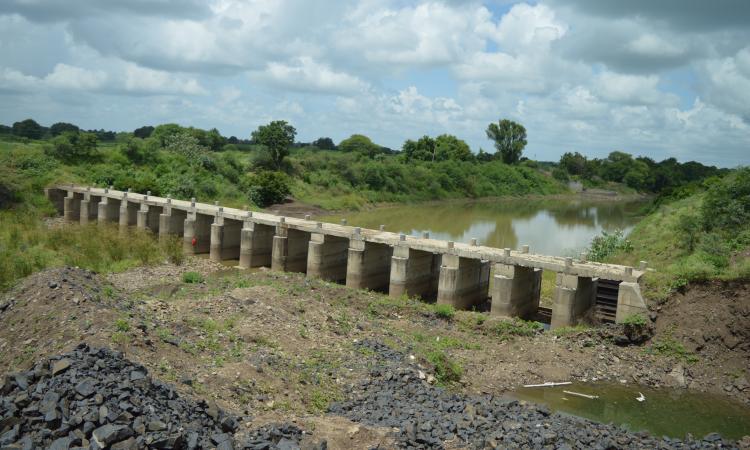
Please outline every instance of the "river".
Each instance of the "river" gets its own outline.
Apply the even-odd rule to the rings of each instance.
[[[644,200],[617,200],[580,197],[568,197],[548,199],[512,199],[451,201],[381,207],[369,210],[324,216],[316,218],[330,222],[338,222],[345,217],[349,225],[377,229],[380,224],[385,225],[386,230],[416,236],[428,231],[433,238],[468,243],[473,238],[477,238],[480,244],[500,248],[518,249],[522,245],[529,245],[533,253],[561,256],[574,256],[586,248],[593,237],[604,231],[610,232],[619,229],[628,233],[639,219],[637,213],[646,204]]]

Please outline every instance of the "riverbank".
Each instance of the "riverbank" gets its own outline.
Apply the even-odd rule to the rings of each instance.
[[[549,381],[573,381],[584,384],[593,380],[711,392],[750,405],[750,389],[742,382],[741,363],[748,359],[747,339],[733,347],[716,345],[724,340],[711,340],[701,348],[680,350],[667,339],[680,343],[690,328],[673,325],[692,309],[684,299],[675,299],[676,307],[664,306],[655,322],[656,336],[644,346],[617,346],[621,329],[562,329],[550,334],[525,322],[498,320],[476,312],[446,312],[420,301],[392,298],[373,292],[352,290],[332,283],[306,279],[303,275],[268,271],[238,272],[200,258],[188,258],[182,266],[169,265],[135,268],[118,274],[100,275],[77,269],[52,269],[31,276],[2,298],[0,309],[0,366],[13,370],[27,368],[36,361],[71,349],[81,342],[123,350],[126,357],[146,367],[157,378],[175,384],[176,391],[185,396],[210,399],[228,411],[245,417],[249,428],[280,421],[331,432],[329,444],[338,441],[343,449],[349,437],[362,444],[383,439],[391,433],[367,421],[358,425],[356,415],[333,419],[326,413],[332,405],[357,400],[355,386],[371,378],[371,367],[383,365],[382,357],[399,353],[425,385],[443,385],[462,396],[501,395],[524,385]],[[730,290],[694,313],[696,322],[731,323],[731,316],[750,311],[748,287],[732,298]],[[737,317],[735,323],[742,328],[750,322]],[[361,345],[366,342],[379,342],[378,348]],[[718,310],[730,301],[735,309]]]

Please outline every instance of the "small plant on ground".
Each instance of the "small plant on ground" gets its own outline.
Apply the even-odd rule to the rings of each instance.
[[[204,282],[204,278],[200,273],[192,271],[184,273],[182,278],[184,283],[195,284]]]
[[[670,335],[668,335],[655,340],[655,342],[645,351],[648,353],[662,356],[671,357],[681,360],[688,363],[694,363],[698,361],[698,357],[686,349],[683,344],[678,341]]]
[[[114,324],[115,329],[120,332],[126,332],[130,330],[130,326],[127,320],[123,319],[117,319]]]
[[[624,325],[637,326],[645,326],[647,323],[647,319],[641,314],[632,314],[624,318],[623,323]]]
[[[434,365],[436,378],[440,383],[448,383],[457,382],[460,380],[463,373],[463,368],[459,363],[449,358],[443,351],[437,350],[433,350],[426,355],[428,361]]]
[[[559,337],[567,336],[578,333],[586,331],[590,329],[590,327],[586,325],[577,325],[573,326],[566,326],[557,328],[551,331],[552,334]]]
[[[437,304],[433,306],[434,313],[438,317],[447,320],[452,320],[455,315],[455,310],[453,306],[448,304]]]
[[[533,321],[527,321],[516,318],[512,318],[514,319],[498,321],[491,325],[490,332],[498,337],[502,340],[509,340],[517,336],[532,336],[542,331],[543,327],[541,323]]]

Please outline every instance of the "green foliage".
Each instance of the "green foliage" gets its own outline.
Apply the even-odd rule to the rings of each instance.
[[[293,145],[296,134],[296,129],[285,121],[273,121],[267,125],[260,126],[257,130],[252,133],[252,137],[255,142],[265,147],[268,152],[276,170],[280,170],[284,159],[289,153],[289,147]]]
[[[602,231],[602,235],[594,237],[588,250],[588,257],[593,261],[603,261],[610,256],[620,252],[628,252],[632,250],[633,246],[630,240],[625,237],[623,231],[619,230],[615,230],[614,232],[610,233],[606,231]]]
[[[249,190],[249,196],[253,203],[261,207],[266,207],[275,204],[283,202],[287,196],[291,193],[289,178],[284,174],[280,172],[264,171],[252,178],[252,184]]]
[[[428,361],[434,365],[435,375],[436,379],[441,383],[447,384],[460,381],[463,371],[462,366],[457,362],[451,359],[444,351],[438,350],[432,350],[426,356]]]
[[[647,319],[641,314],[631,314],[623,319],[623,324],[633,326],[645,326],[647,323]]]
[[[655,340],[653,344],[645,350],[648,353],[678,359],[688,363],[694,363],[698,361],[698,357],[692,353],[685,349],[684,345],[668,334],[667,336]]]
[[[322,150],[336,150],[337,148],[335,144],[331,138],[327,137],[322,137],[312,142],[312,146]]]
[[[30,139],[38,139],[42,138],[44,134],[44,130],[42,126],[32,119],[25,119],[25,120],[13,123],[12,127],[12,131],[13,135]]]
[[[133,131],[133,136],[137,138],[145,139],[150,137],[154,131],[154,127],[152,126],[144,126],[138,128]]]
[[[381,152],[381,147],[374,143],[372,141],[369,137],[359,134],[353,134],[348,138],[341,141],[338,146],[338,149],[343,152],[360,154],[365,155],[371,158]]]
[[[750,221],[750,167],[738,169],[719,183],[714,183],[707,191],[701,209],[701,214],[704,227],[708,230],[717,230],[722,232],[731,233],[747,228]]]
[[[552,172],[552,176],[557,180],[561,182],[566,183],[569,181],[569,177],[566,171],[560,168],[555,167]]]
[[[502,119],[496,124],[491,122],[486,131],[487,137],[493,141],[498,154],[504,163],[509,164],[517,164],[527,143],[526,136],[526,129],[520,124],[506,119]]]
[[[402,154],[406,162],[413,160],[428,161],[446,161],[450,160],[461,161],[470,161],[475,158],[466,142],[452,135],[447,134],[443,134],[434,139],[428,136],[424,136],[417,141],[407,140],[402,147]]]
[[[689,213],[680,215],[677,221],[676,231],[680,238],[681,243],[688,252],[693,252],[694,249],[699,238],[700,228],[700,223],[699,218],[695,215]]]
[[[54,124],[50,128],[50,134],[53,136],[57,136],[66,132],[77,133],[80,131],[78,126],[68,123],[63,122],[59,122]]]
[[[182,277],[183,282],[191,284],[203,283],[204,282],[204,278],[200,273],[193,271],[188,271],[190,272],[185,272]]]
[[[117,319],[114,324],[115,331],[126,332],[130,330],[130,325],[128,321],[124,319]]]
[[[541,323],[534,321],[528,321],[518,318],[514,318],[509,320],[502,320],[495,322],[490,325],[490,332],[502,340],[509,340],[517,336],[532,336],[542,331],[543,327]]]
[[[97,155],[97,139],[96,135],[91,133],[66,132],[61,135],[54,138],[50,146],[47,147],[46,151],[50,156],[67,163],[73,163],[90,160]]]
[[[452,320],[455,315],[455,309],[452,305],[448,304],[435,304],[433,307],[433,311],[437,317],[447,320]]]

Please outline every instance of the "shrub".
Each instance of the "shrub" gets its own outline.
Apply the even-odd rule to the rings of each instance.
[[[701,213],[703,224],[707,230],[715,229],[729,232],[745,228],[750,221],[750,167],[745,167],[728,176],[720,182],[714,183],[709,187],[701,207]]]
[[[436,304],[433,308],[436,316],[443,319],[449,320],[453,319],[455,314],[455,310],[453,306],[448,304]]]
[[[436,378],[439,382],[444,383],[458,382],[461,378],[463,371],[462,366],[448,357],[443,351],[435,350],[428,353],[427,356],[428,361],[434,365]]]
[[[51,156],[59,160],[71,163],[79,162],[92,159],[96,155],[97,145],[97,138],[95,134],[91,133],[66,132],[52,140],[52,144],[46,148],[46,152]]]
[[[201,283],[204,281],[204,277],[199,273],[197,272],[191,271],[189,272],[185,272],[182,277],[183,281],[183,282],[192,284]]]
[[[677,221],[676,230],[682,244],[683,248],[690,252],[694,250],[700,236],[700,224],[699,219],[697,216],[690,214],[682,214]]]
[[[615,230],[614,232],[610,233],[603,231],[601,236],[594,237],[591,243],[588,253],[589,258],[594,261],[603,261],[608,257],[618,252],[629,252],[633,250],[632,242],[624,237],[623,231],[619,230]]]
[[[508,320],[503,320],[496,322],[491,325],[490,331],[502,340],[508,340],[516,336],[532,336],[543,330],[543,327],[541,323],[533,321],[527,321],[516,318]]]
[[[291,194],[290,185],[287,176],[280,172],[265,171],[254,177],[252,181],[252,185],[249,190],[249,197],[252,202],[261,207],[266,207],[274,204],[283,202],[286,197]]]
[[[639,326],[643,326],[647,324],[646,318],[641,314],[633,314],[624,318],[623,323],[625,325]]]

